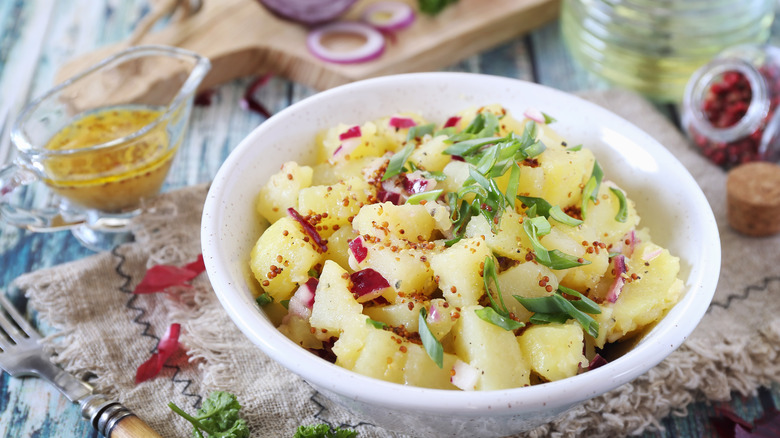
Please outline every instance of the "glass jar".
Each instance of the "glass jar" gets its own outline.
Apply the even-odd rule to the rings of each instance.
[[[725,50],[693,74],[685,90],[681,113],[681,124],[688,136],[704,155],[714,163],[726,169],[750,161],[780,161],[780,112],[776,111],[780,98],[780,48],[772,46],[742,45]]]
[[[639,92],[656,101],[679,102],[690,75],[724,49],[736,45],[749,43],[760,44],[767,41],[774,16],[775,0],[564,0],[562,4],[561,21],[563,39],[573,57],[587,69],[613,83]]]

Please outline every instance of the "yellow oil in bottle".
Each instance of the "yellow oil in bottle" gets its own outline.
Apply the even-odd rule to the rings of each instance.
[[[50,139],[45,148],[53,153],[44,160],[46,182],[56,193],[81,206],[106,212],[120,212],[138,207],[141,200],[159,193],[179,144],[170,144],[165,122],[159,120],[163,113],[160,109],[133,106],[103,109],[86,114],[62,129]]]

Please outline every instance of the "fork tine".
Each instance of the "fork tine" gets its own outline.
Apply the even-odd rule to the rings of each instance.
[[[2,312],[0,312],[0,327],[2,327],[8,336],[16,342],[20,342],[25,339],[31,338],[35,339],[40,338],[37,332],[17,310],[11,302],[0,292],[0,308],[4,309],[16,324],[16,326],[4,316]]]

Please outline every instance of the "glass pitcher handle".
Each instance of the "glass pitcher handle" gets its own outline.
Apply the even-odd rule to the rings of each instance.
[[[41,208],[31,208],[15,204],[12,196],[14,192],[21,190],[34,183],[41,181],[34,173],[14,163],[5,166],[0,169],[0,217],[5,222],[11,225],[37,232],[46,232],[70,229],[84,223],[86,219],[83,214],[72,212],[66,212],[56,206],[48,206]]]

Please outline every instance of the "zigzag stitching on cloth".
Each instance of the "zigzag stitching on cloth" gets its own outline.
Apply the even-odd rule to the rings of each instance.
[[[138,296],[132,293],[128,286],[132,280],[132,277],[122,271],[122,267],[126,260],[125,256],[118,252],[118,246],[113,248],[111,253],[120,260],[115,267],[115,273],[124,279],[124,283],[118,288],[122,293],[129,294],[130,296],[125,305],[128,309],[135,310],[139,314],[131,321],[144,327],[142,336],[153,338],[159,343],[160,338],[150,332],[151,328],[151,323],[141,320],[147,312],[144,308],[135,306],[134,303]],[[174,373],[170,378],[174,385],[178,383],[186,383],[179,393],[187,397],[194,397],[195,401],[191,406],[195,408],[199,408],[202,398],[200,395],[186,391],[193,383],[192,379],[176,379],[181,369],[178,365],[164,365],[164,367],[175,369]],[[156,350],[156,345],[153,351]]]
[[[749,285],[744,288],[741,294],[733,294],[728,296],[725,303],[713,302],[708,309],[707,312],[708,314],[712,308],[716,306],[724,309],[728,309],[734,300],[744,300],[748,298],[751,292],[756,291],[766,290],[771,282],[776,281],[780,281],[780,276],[772,276],[770,277],[765,277],[760,284]]]
[[[355,428],[361,426],[366,426],[377,427],[374,424],[366,422],[361,421],[354,425],[346,423],[341,423],[337,426],[334,426],[331,422],[320,416],[320,415],[328,409],[314,398],[318,395],[322,394],[315,390],[313,394],[309,398],[319,409],[314,415],[314,417],[331,427],[348,428]]]

